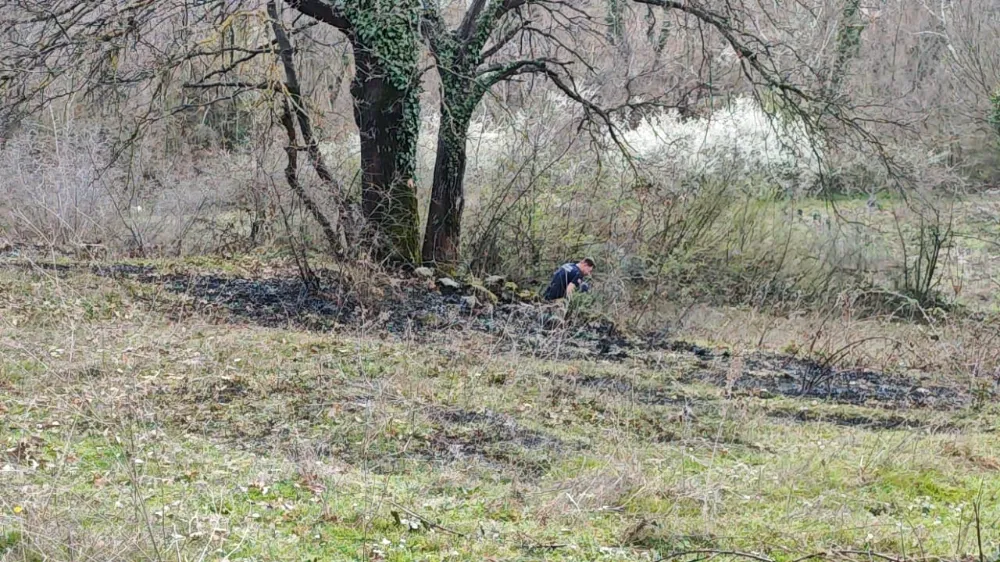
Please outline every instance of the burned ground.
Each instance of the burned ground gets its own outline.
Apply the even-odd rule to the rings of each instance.
[[[379,298],[364,303],[336,271],[318,270],[319,287],[311,290],[293,275],[252,278],[209,274],[157,273],[153,267],[113,265],[90,268],[97,275],[155,285],[186,299],[183,305],[201,313],[220,313],[233,322],[247,322],[269,327],[286,326],[318,331],[363,329],[393,336],[428,340],[470,330],[495,337],[500,350],[516,350],[538,358],[562,360],[626,361],[632,358],[653,367],[662,351],[689,358],[697,367],[685,375],[684,382],[706,382],[762,397],[775,396],[806,397],[839,403],[897,409],[915,408],[952,409],[969,404],[969,394],[957,387],[933,383],[929,374],[898,374],[855,368],[841,368],[806,358],[759,352],[743,358],[741,374],[733,380],[731,352],[671,339],[664,331],[628,336],[607,320],[572,317],[556,328],[546,323],[544,308],[528,303],[501,304],[487,309],[467,310],[459,296],[430,289],[424,279],[402,278],[381,290]],[[591,386],[606,386],[611,393],[630,394],[646,404],[672,404],[671,394],[659,388],[633,388],[629,382],[592,379],[579,382]]]
[[[676,340],[666,331],[630,334],[604,319],[572,314],[564,326],[552,326],[551,311],[530,302],[464,307],[460,295],[442,295],[429,280],[403,276],[359,288],[335,271],[319,270],[320,286],[309,291],[288,270],[184,263],[176,264],[0,269],[0,339],[7,357],[0,378],[0,463],[13,483],[3,500],[37,514],[44,503],[29,491],[61,477],[64,488],[85,494],[59,503],[109,514],[139,486],[153,513],[178,510],[177,521],[204,518],[212,524],[188,539],[201,550],[223,517],[233,528],[274,529],[305,544],[318,535],[440,540],[398,505],[469,536],[498,536],[516,555],[525,528],[546,545],[572,541],[561,530],[584,527],[586,559],[600,559],[606,544],[625,549],[628,556],[705,528],[706,514],[721,517],[709,547],[762,548],[792,529],[798,536],[850,514],[849,528],[881,529],[866,518],[911,518],[918,504],[924,524],[954,516],[958,500],[974,496],[998,464],[993,451],[996,412],[973,401],[961,381],[919,372],[877,372],[785,355]],[[729,528],[748,529],[738,543],[717,534]],[[896,544],[895,519],[886,523],[885,544]],[[855,544],[855,534],[847,529],[831,543]],[[650,540],[630,538],[643,524],[652,529]],[[800,499],[813,504],[806,512],[793,507]]]

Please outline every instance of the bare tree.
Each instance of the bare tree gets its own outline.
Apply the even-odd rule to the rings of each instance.
[[[601,26],[594,12],[601,4],[546,0],[474,0],[454,28],[448,29],[441,6],[436,2],[426,2],[421,29],[435,60],[441,83],[441,117],[431,199],[422,251],[423,261],[453,267],[460,262],[461,219],[464,207],[463,183],[466,161],[466,140],[471,117],[486,93],[499,82],[530,74],[543,77],[559,91],[585,108],[587,118],[603,126],[615,142],[616,116],[666,104],[663,97],[672,90],[633,92],[630,80],[616,103],[598,103],[582,93],[577,84],[595,69],[586,52],[594,52],[573,41],[581,35],[622,41],[623,29],[623,2],[606,4],[608,33],[594,33]],[[662,9],[665,15],[675,13],[698,31],[687,38],[708,51],[717,40],[734,56],[745,86],[760,95],[766,94],[782,111],[796,116],[814,130],[820,129],[819,113],[823,113],[844,124],[850,119],[820,86],[820,67],[809,63],[792,44],[766,38],[756,21],[771,14],[761,7],[740,2],[713,3],[699,0],[632,0],[632,4]],[[851,35],[843,40],[842,55],[836,60],[839,72],[858,37]],[[706,85],[706,80],[696,79],[679,90],[679,99]],[[654,40],[656,53],[662,53],[662,39]],[[655,28],[655,16],[651,16],[649,27]]]
[[[418,212],[414,183],[416,147],[419,123],[419,78],[418,3],[414,0],[365,0],[347,3],[330,3],[319,0],[285,0],[289,6],[344,33],[353,46],[355,73],[351,88],[355,117],[360,137],[363,181],[362,202],[363,213],[376,239],[376,256],[397,261],[414,261],[418,252]]]

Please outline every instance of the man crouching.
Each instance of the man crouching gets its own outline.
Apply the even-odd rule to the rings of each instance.
[[[583,281],[585,277],[589,277],[595,267],[595,262],[592,258],[588,257],[576,263],[567,263],[559,267],[555,272],[543,296],[544,300],[551,301],[565,298],[570,299],[575,291],[587,292],[589,288],[588,284]]]

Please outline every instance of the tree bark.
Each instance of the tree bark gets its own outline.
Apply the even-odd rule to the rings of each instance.
[[[414,262],[418,256],[418,213],[415,189],[413,183],[418,135],[419,107],[416,84],[402,89],[387,77],[390,71],[382,66],[370,50],[356,42],[354,51],[356,71],[351,90],[354,101],[354,111],[360,138],[362,177],[362,209],[367,225],[367,233],[373,238],[375,258],[392,262]]]
[[[464,116],[456,116],[450,111],[448,101],[443,101],[441,109],[441,118],[433,180],[431,200],[427,218],[425,234],[422,250],[422,259],[424,263],[453,268],[458,265],[460,258],[461,223],[464,206],[464,179],[467,159],[466,142],[470,120]]]

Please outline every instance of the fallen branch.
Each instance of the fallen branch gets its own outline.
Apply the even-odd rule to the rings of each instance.
[[[387,499],[387,503],[413,517],[415,517],[422,521],[427,526],[432,527],[459,537],[466,537],[465,534],[454,530],[437,523],[411,510],[400,504]]]
[[[814,559],[826,559],[832,556],[846,557],[854,556],[880,560],[884,562],[946,562],[943,557],[901,558],[875,552],[858,550],[831,550],[813,553],[792,560],[791,562],[803,562]],[[697,559],[702,560],[716,556],[727,556],[752,560],[758,562],[775,562],[772,558],[751,553],[729,550],[707,549],[698,549],[677,552],[665,555],[655,560],[655,562],[662,562],[690,555],[708,555],[707,557]]]

